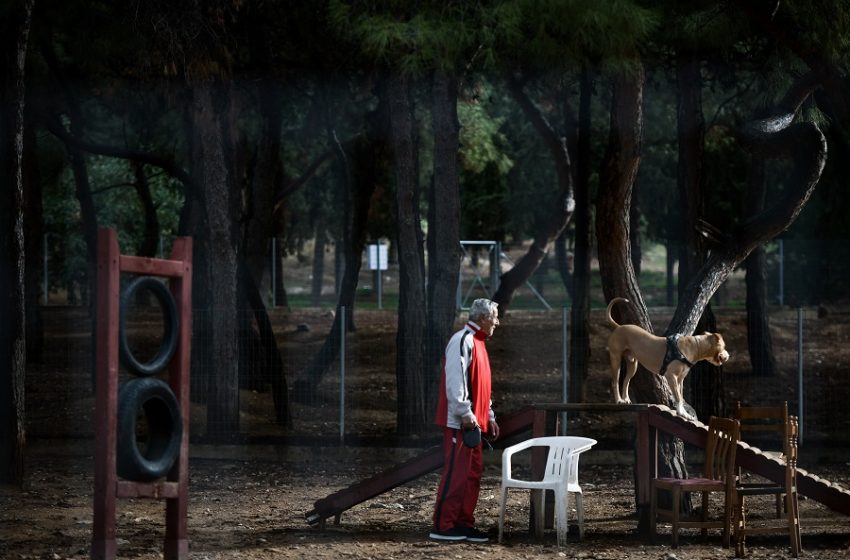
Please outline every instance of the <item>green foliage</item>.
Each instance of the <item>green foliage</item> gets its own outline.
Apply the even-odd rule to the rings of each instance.
[[[344,37],[350,37],[360,46],[366,58],[386,68],[392,68],[408,76],[422,75],[430,69],[439,68],[457,71],[480,42],[480,13],[477,4],[463,1],[429,1],[413,3],[394,0],[372,1],[355,1],[331,0],[329,4],[329,16],[335,31]]]
[[[463,239],[476,240],[495,240],[500,241],[505,239],[506,227],[512,217],[509,211],[509,195],[506,176],[501,173],[494,162],[490,162],[478,173],[467,170],[463,171],[461,181],[461,205],[462,209],[461,224],[461,235]]]
[[[807,44],[817,51],[812,53],[843,69],[845,73],[850,69],[850,37],[847,32],[850,27],[850,5],[846,2],[830,0],[791,0],[780,3],[778,17],[787,18],[794,22],[799,22],[795,27],[796,32],[800,35],[799,39],[803,44]]]
[[[507,174],[513,166],[513,162],[504,150],[508,140],[500,130],[505,121],[504,117],[493,117],[487,114],[482,105],[474,99],[458,102],[458,118],[461,124],[460,137],[460,154],[464,169],[473,173],[482,173],[488,165],[494,165],[497,172],[502,175]]]
[[[62,172],[45,183],[43,200],[45,221],[44,226],[47,244],[51,288],[72,288],[73,284],[84,284],[86,265],[86,247],[81,228],[79,204],[76,196],[74,178],[69,168],[65,168]],[[124,254],[136,254],[142,240],[144,221],[143,210],[132,184],[134,177],[126,161],[92,155],[88,159],[88,168],[99,228],[114,228],[118,234],[120,250]],[[162,251],[166,259],[170,251],[170,245],[177,233],[177,223],[183,203],[182,189],[174,180],[160,174],[149,177],[149,185],[159,219]],[[48,144],[42,154],[49,154],[51,149]]]
[[[582,0],[519,0],[494,11],[494,17],[500,23],[495,27],[502,33],[497,39],[505,58],[530,67],[541,68],[545,70],[574,68],[583,62],[587,62],[618,65],[629,60],[659,23],[659,16],[654,10],[642,7],[639,3],[628,0],[612,0],[601,2]]]
[[[427,186],[432,167],[428,74],[435,69],[447,69],[460,79],[459,117],[463,236],[470,239],[525,240],[549,213],[557,184],[553,163],[545,144],[499,80],[506,69],[523,79],[525,90],[559,136],[566,137],[574,123],[569,117],[578,105],[576,75],[586,65],[597,78],[592,103],[591,146],[591,188],[607,142],[611,99],[605,70],[628,68],[637,52],[647,69],[642,157],[638,180],[643,214],[639,225],[645,240],[662,240],[678,230],[676,86],[673,56],[678,48],[695,49],[703,61],[704,88],[706,217],[721,229],[733,228],[742,215],[749,158],[736,138],[740,125],[776,103],[807,66],[778,41],[752,26],[733,3],[626,0],[502,0],[466,1],[340,0],[269,3],[215,2],[221,20],[205,27],[208,11],[161,2],[83,3],[73,0],[41,11],[35,21],[27,76],[36,93],[27,102],[44,115],[67,115],[66,94],[72,92],[82,109],[84,134],[89,141],[166,155],[188,170],[185,136],[184,59],[203,50],[215,33],[225,33],[220,44],[234,47],[222,62],[232,74],[238,112],[236,165],[241,185],[249,184],[263,117],[257,109],[256,88],[274,83],[283,114],[281,161],[287,180],[296,179],[331,146],[331,131],[344,144],[362,136],[364,117],[376,104],[373,89],[388,70],[410,76],[417,100],[421,184]],[[78,205],[64,147],[43,136],[39,143],[40,173],[44,187],[44,213],[52,270],[61,269],[62,284],[78,281],[85,267]],[[322,228],[338,238],[345,210],[342,167],[333,159],[284,203],[287,249],[295,253]],[[811,100],[803,117],[820,121],[830,138],[830,157],[818,190],[785,238],[850,238],[843,184],[848,173],[845,146]],[[117,227],[123,251],[134,254],[142,233],[142,213],[132,186],[133,174],[124,160],[88,156],[99,225]],[[791,0],[780,3],[777,17],[791,19],[816,59],[835,65],[846,76],[850,50],[850,6],[826,0]],[[146,166],[167,251],[183,202],[182,185]],[[391,185],[377,185],[369,228],[371,238],[393,236]],[[50,44],[67,79],[67,91],[50,80],[40,46]],[[768,167],[770,197],[782,194],[789,169],[786,163]],[[842,276],[832,273],[829,286]],[[805,262],[823,268],[813,257]]]

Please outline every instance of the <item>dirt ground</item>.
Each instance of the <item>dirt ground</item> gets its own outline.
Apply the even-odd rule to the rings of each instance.
[[[435,472],[345,511],[338,527],[330,523],[323,531],[309,526],[304,517],[318,499],[420,453],[429,442],[410,441],[405,447],[385,448],[370,445],[335,445],[324,438],[318,446],[261,444],[226,446],[193,444],[190,455],[189,554],[192,559],[370,558],[443,559],[503,558],[508,560],[545,557],[599,559],[709,559],[734,557],[733,550],[722,548],[716,533],[703,542],[697,533],[686,533],[678,549],[670,549],[669,528],[663,526],[655,546],[636,531],[631,454],[627,446],[617,449],[625,425],[590,413],[571,420],[571,432],[611,442],[583,455],[579,478],[585,494],[586,535],[579,543],[573,530],[567,547],[559,549],[550,530],[541,543],[527,533],[529,509],[527,492],[510,492],[504,544],[436,544],[427,539],[438,476]],[[0,489],[0,559],[88,559],[92,527],[93,463],[90,376],[85,318],[73,310],[53,310],[46,319],[51,358],[31,368],[28,379],[29,446],[26,489]],[[803,467],[838,484],[850,488],[850,468],[845,447],[824,444],[830,438],[844,440],[847,420],[841,409],[848,382],[850,312],[807,310],[805,326],[813,335],[804,348],[810,380],[807,414],[812,427],[810,442],[801,446]],[[535,402],[551,402],[560,396],[560,339],[560,314],[515,313],[506,318],[490,345],[496,376],[494,394],[497,410],[510,410]],[[381,435],[395,422],[393,369],[394,321],[389,313],[378,311],[358,313],[358,331],[351,341],[351,385],[367,389],[352,393],[351,429]],[[118,558],[161,559],[165,506],[156,500],[119,500],[117,516]],[[847,519],[810,500],[801,501],[804,558],[850,558],[850,526]],[[331,324],[326,312],[282,313],[272,318],[287,356],[288,375],[296,375]],[[748,375],[742,313],[730,312],[719,319],[734,359],[725,369],[728,397],[750,400],[765,382]],[[772,320],[782,373],[761,398],[786,397],[794,408],[795,314],[782,311]],[[332,435],[338,426],[331,381],[326,381],[329,397],[321,403],[293,403],[293,423],[282,436],[316,433]],[[495,535],[499,511],[500,451],[486,452],[486,467],[477,515],[479,526]],[[608,400],[604,350],[605,329],[601,312],[595,310],[588,401]],[[268,394],[246,389],[242,401],[244,430],[270,433]],[[750,558],[790,558],[786,537],[751,538]],[[192,433],[203,434],[203,409],[193,410]],[[771,504],[753,505],[751,517],[765,516]],[[296,328],[303,323],[311,326],[308,332]]]

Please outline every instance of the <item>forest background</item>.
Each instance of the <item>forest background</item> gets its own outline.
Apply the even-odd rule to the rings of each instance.
[[[636,305],[615,312],[619,321],[636,323],[659,334],[717,329],[710,299],[736,270],[746,270],[745,308],[752,370],[775,377],[765,277],[768,254],[782,238],[794,303],[817,304],[846,301],[847,198],[841,192],[848,162],[848,7],[825,0],[713,2],[523,0],[510,2],[291,2],[217,1],[198,3],[10,0],[2,3],[3,70],[0,294],[4,294],[0,362],[0,480],[20,483],[24,476],[27,365],[45,356],[41,303],[61,293],[93,320],[97,230],[116,228],[123,253],[152,257],[167,253],[175,235],[194,238],[192,397],[206,404],[206,440],[227,441],[239,432],[240,390],[256,372],[271,385],[277,423],[290,422],[290,395],[315,399],[318,386],[341,350],[342,332],[356,328],[356,299],[364,246],[385,239],[398,269],[396,352],[396,431],[413,436],[429,429],[443,347],[457,316],[456,298],[462,239],[493,240],[520,250],[514,266],[497,270],[492,296],[508,314],[516,292],[545,264],[555,270],[569,295],[571,395],[579,399],[587,376],[590,306],[624,295]],[[321,304],[326,244],[335,246],[334,318],[320,349],[294,379],[288,379],[266,305],[288,305],[281,267],[285,257],[313,247],[311,305]],[[667,325],[653,326],[644,296],[643,249],[653,244],[666,247],[664,303],[674,308]],[[701,418],[724,411],[722,378],[704,364],[692,404]],[[670,404],[670,391],[656,376],[637,375],[634,400]],[[682,447],[671,441],[662,451],[668,471],[683,474]],[[56,272],[45,287],[40,271],[46,258]],[[591,301],[591,285],[600,286],[602,296]]]

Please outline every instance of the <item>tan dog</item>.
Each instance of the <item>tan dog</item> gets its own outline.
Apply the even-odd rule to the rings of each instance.
[[[629,303],[627,299],[618,297],[611,300],[607,308],[607,320],[614,329],[608,340],[608,348],[612,373],[612,395],[615,403],[631,403],[628,394],[629,382],[636,372],[639,363],[651,372],[664,376],[675,398],[677,412],[682,416],[691,417],[684,409],[683,388],[684,380],[693,364],[701,360],[706,360],[717,366],[723,365],[730,357],[725,348],[725,342],[720,334],[707,332],[700,335],[690,336],[676,335],[666,338],[653,335],[637,325],[620,325],[613,320],[611,313],[613,306],[619,302]],[[623,385],[622,398],[619,389],[619,374],[622,359],[626,359],[626,372]]]

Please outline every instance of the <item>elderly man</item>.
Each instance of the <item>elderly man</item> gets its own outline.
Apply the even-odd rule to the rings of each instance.
[[[464,432],[479,429],[491,441],[499,437],[499,430],[491,405],[491,371],[485,340],[490,338],[499,322],[497,304],[484,298],[473,301],[466,325],[452,336],[445,351],[435,423],[442,427],[444,462],[433,518],[433,528],[430,534],[432,540],[449,542],[464,541],[481,543],[489,541],[487,535],[475,528],[473,515],[478,499],[483,468],[482,445],[480,440],[464,443]]]

